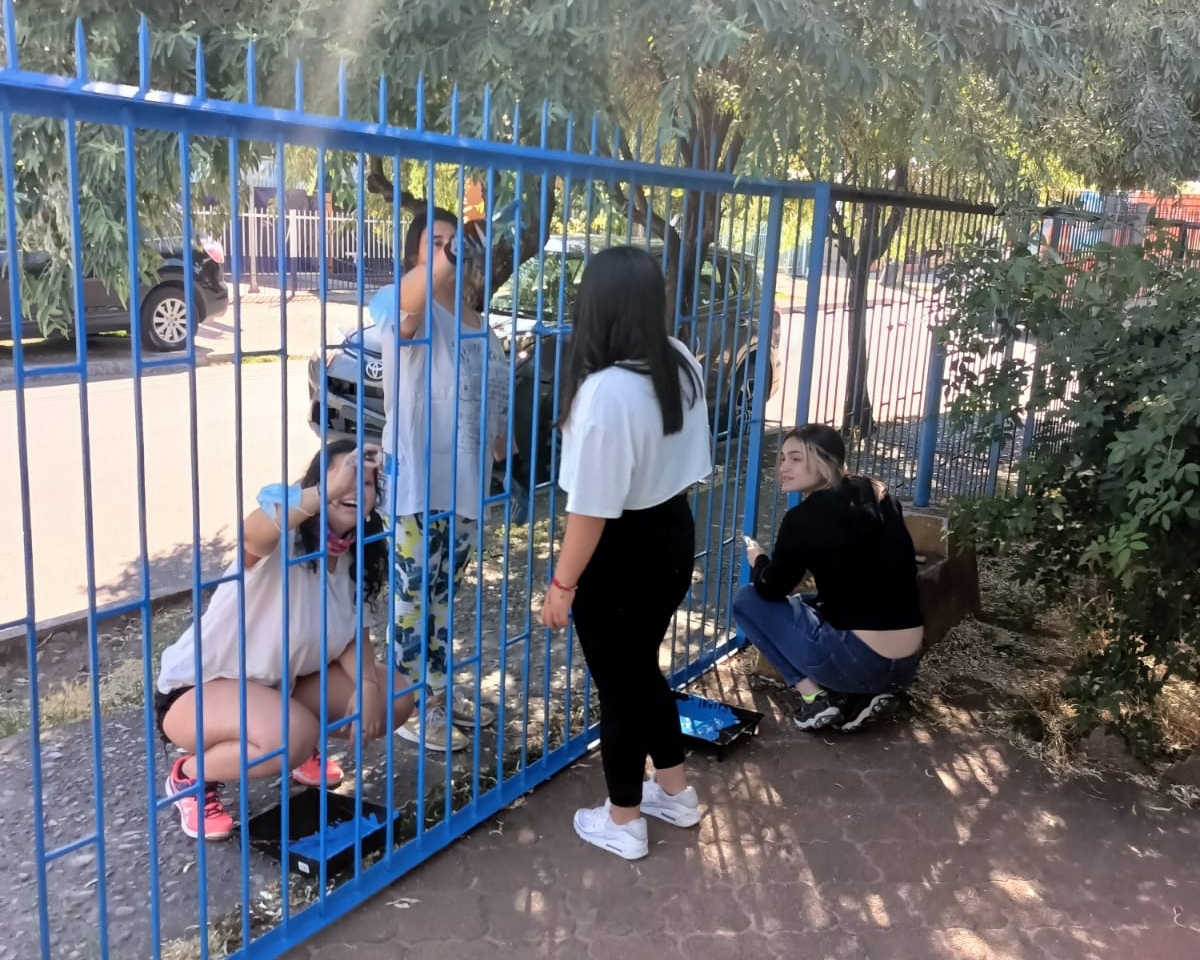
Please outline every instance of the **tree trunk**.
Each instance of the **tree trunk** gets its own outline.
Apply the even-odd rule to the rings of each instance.
[[[868,290],[872,263],[888,251],[903,221],[903,210],[898,206],[892,206],[885,216],[883,206],[874,202],[863,202],[861,206],[860,229],[852,231],[843,210],[835,206],[831,216],[831,231],[837,242],[838,255],[847,267],[846,327],[847,331],[846,386],[841,428],[844,435],[848,436],[856,431],[863,435],[873,433],[875,424],[869,389],[869,346],[867,331]],[[907,188],[908,175],[906,167],[899,167],[893,186],[899,190]]]
[[[869,366],[867,328],[868,287],[871,261],[869,249],[860,249],[848,267],[846,388],[841,429],[843,434],[848,436],[857,430],[862,435],[869,435],[875,427],[869,389]]]

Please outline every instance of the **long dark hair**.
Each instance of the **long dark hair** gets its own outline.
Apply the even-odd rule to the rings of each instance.
[[[427,210],[416,215],[410,225],[405,235],[402,266],[406,272],[416,265],[421,246],[422,235],[431,221]],[[452,225],[458,230],[459,224],[458,218],[451,212],[443,208],[434,207],[432,219],[434,223],[440,222]]]
[[[365,603],[371,603],[385,590],[388,580],[388,552],[385,540],[364,542],[363,598]],[[319,513],[304,520],[297,529],[297,535],[305,554],[314,553],[324,545],[325,538],[321,526],[321,517]],[[322,474],[322,454],[320,450],[311,461],[300,482],[301,487],[318,486],[324,488],[324,478]],[[339,439],[329,443],[323,451],[327,467],[337,457],[355,450],[357,445],[353,439]],[[373,511],[363,519],[363,534],[365,539],[384,530],[383,520],[379,510],[378,492]],[[350,561],[349,576],[353,582],[357,574],[357,548],[353,547],[346,554]],[[319,561],[315,559],[309,561],[309,568],[317,571]]]
[[[609,248],[591,257],[584,271],[576,300],[562,389],[560,425],[566,423],[581,383],[588,375],[615,365],[649,376],[661,409],[664,436],[683,430],[684,400],[680,374],[686,372],[691,385],[688,407],[695,403],[703,386],[693,367],[668,341],[665,280],[659,262],[645,250],[627,246]]]
[[[847,475],[845,464],[846,451],[844,440],[838,431],[826,424],[810,423],[795,428],[785,435],[783,441],[796,440],[804,445],[810,457],[814,458],[818,471],[826,479],[828,489],[839,490],[848,500],[853,510],[881,523],[884,518],[879,504],[888,496],[887,486],[881,481],[861,475]]]

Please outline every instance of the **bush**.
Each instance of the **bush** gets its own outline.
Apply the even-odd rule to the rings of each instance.
[[[1086,260],[1066,264],[1040,244],[1040,219],[1020,211],[1008,219],[1005,242],[978,243],[945,269],[946,308],[939,334],[947,346],[950,418],[957,423],[987,424],[976,432],[980,444],[1024,436],[1027,416],[1036,416],[1032,440],[1019,459],[1022,482],[1015,498],[958,503],[956,523],[982,547],[1023,552],[1018,576],[1041,587],[1050,602],[1072,600],[1077,629],[1090,640],[1063,689],[1077,710],[1077,735],[1104,721],[1115,724],[1138,753],[1152,752],[1154,704],[1170,678],[1197,679],[1199,659],[1195,619],[1200,567],[1200,275],[1161,244],[1121,247],[1098,245]]]

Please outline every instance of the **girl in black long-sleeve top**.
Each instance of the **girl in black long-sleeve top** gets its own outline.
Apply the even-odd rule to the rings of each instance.
[[[781,490],[803,493],[804,500],[784,516],[771,555],[751,540],[746,547],[753,570],[751,581],[734,597],[733,614],[741,630],[803,698],[794,720],[801,729],[814,730],[833,725],[852,731],[890,707],[896,692],[912,682],[920,659],[923,631],[917,591],[915,550],[898,501],[879,484],[863,477],[845,476],[845,446],[839,434],[827,425],[809,424],[791,431],[783,442],[779,472]],[[818,592],[814,601],[801,597],[795,592],[807,571],[812,573]]]

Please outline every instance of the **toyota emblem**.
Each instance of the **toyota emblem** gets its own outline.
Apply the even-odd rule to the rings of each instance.
[[[383,365],[381,360],[371,359],[366,362],[364,371],[367,379],[378,381],[382,379],[383,371]]]

